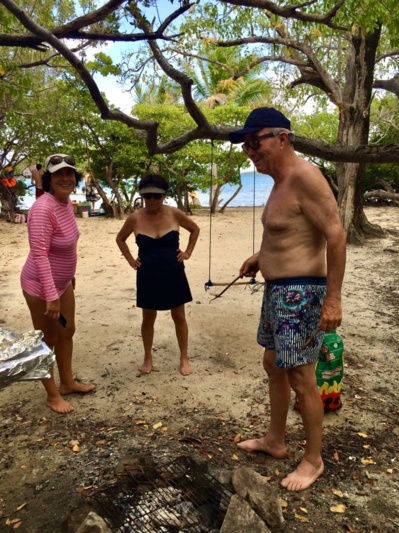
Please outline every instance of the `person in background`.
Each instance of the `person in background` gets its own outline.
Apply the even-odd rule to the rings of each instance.
[[[341,291],[345,267],[346,235],[340,220],[337,204],[329,185],[317,167],[295,154],[289,120],[279,111],[273,108],[262,107],[251,111],[243,129],[230,133],[229,138],[232,143],[243,143],[242,148],[259,172],[270,175],[275,182],[262,214],[263,236],[260,251],[245,261],[239,271],[241,275],[253,277],[259,269],[265,280],[265,290],[258,333],[258,342],[265,348],[263,364],[268,376],[271,413],[269,429],[264,438],[247,440],[237,445],[243,450],[265,452],[277,458],[287,457],[285,442],[286,421],[291,397],[291,388],[295,391],[300,404],[306,442],[304,455],[295,470],[283,479],[282,486],[293,491],[305,490],[323,473],[322,438],[323,407],[316,380],[315,366],[325,332],[337,328],[342,320]]]
[[[144,361],[139,370],[144,374],[152,372],[153,357],[152,352],[154,333],[154,326],[158,310],[171,310],[180,352],[180,373],[184,376],[189,375],[192,371],[188,358],[188,327],[185,315],[185,303],[193,300],[184,269],[184,261],[190,258],[199,235],[199,227],[179,209],[163,204],[168,188],[168,183],[160,174],[146,175],[140,182],[138,194],[144,199],[145,206],[129,216],[117,236],[116,241],[119,248],[131,267],[137,271],[137,307],[142,308],[142,323],[141,330],[144,348]],[[179,230],[180,226],[189,232],[189,239],[185,252],[179,248]],[[139,254],[135,259],[132,255],[125,241],[133,232],[135,236]]]
[[[44,194],[44,192],[42,182],[42,178],[44,174],[44,170],[43,172],[41,163],[36,165],[36,170],[32,173],[31,184],[35,186],[35,193],[36,199],[37,199]]]
[[[60,388],[56,386],[52,369],[50,378],[42,381],[47,393],[47,404],[54,412],[64,414],[72,412],[75,408],[62,397],[74,393],[88,393],[95,389],[95,385],[82,383],[73,378],[72,367],[73,337],[75,330],[75,275],[77,260],[77,244],[79,233],[75,219],[70,197],[81,177],[77,170],[74,158],[64,154],[54,154],[47,158],[45,164],[45,172],[42,178],[44,193],[33,205],[29,212],[28,221],[28,232],[30,251],[21,274],[21,284],[26,302],[30,311],[34,328],[43,332],[45,343],[54,350],[60,378]]]
[[[5,167],[4,172],[4,176],[1,180],[1,182],[7,189],[14,198],[16,197],[16,193],[15,191],[17,183],[14,177],[14,169],[12,165],[10,164]]]
[[[141,198],[137,198],[134,200],[134,204],[133,209],[135,211],[141,209],[142,205],[142,201]]]
[[[100,198],[97,188],[93,185],[92,184],[92,180],[89,172],[85,177],[85,189],[86,201],[91,203],[92,205],[92,212],[94,212],[95,208],[95,204]]]

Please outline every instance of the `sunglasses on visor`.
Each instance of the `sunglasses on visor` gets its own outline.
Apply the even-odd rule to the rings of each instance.
[[[149,199],[153,199],[158,200],[162,198],[162,193],[144,193],[143,192],[142,197],[147,200]]]
[[[282,132],[273,131],[259,136],[255,136],[246,142],[243,143],[241,147],[244,152],[247,153],[250,148],[255,151],[259,149],[261,144],[259,141],[262,139],[276,137]]]
[[[63,162],[63,161],[72,166],[76,166],[75,160],[72,156],[67,156],[55,155],[50,158],[47,167],[51,164],[53,165],[57,165]]]

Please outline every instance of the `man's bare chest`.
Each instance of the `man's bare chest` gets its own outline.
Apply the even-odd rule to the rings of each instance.
[[[273,232],[281,232],[289,229],[298,222],[298,220],[301,216],[301,210],[295,194],[288,189],[283,189],[279,191],[272,191],[262,215],[262,222],[264,229]]]

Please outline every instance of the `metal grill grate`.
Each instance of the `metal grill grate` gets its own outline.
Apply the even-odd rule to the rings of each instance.
[[[232,493],[230,489],[209,474],[204,466],[199,464],[190,457],[183,456],[172,459],[155,460],[148,457],[137,458],[125,470],[120,481],[111,486],[98,490],[89,497],[113,531],[128,533],[217,533],[222,525]]]

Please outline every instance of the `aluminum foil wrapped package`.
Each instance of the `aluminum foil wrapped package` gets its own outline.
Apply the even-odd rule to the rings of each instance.
[[[0,390],[13,382],[23,380],[34,380],[45,379],[51,376],[49,371],[55,360],[55,356],[52,350],[42,341],[43,333],[37,330],[32,330],[22,334],[12,332],[0,327]]]

